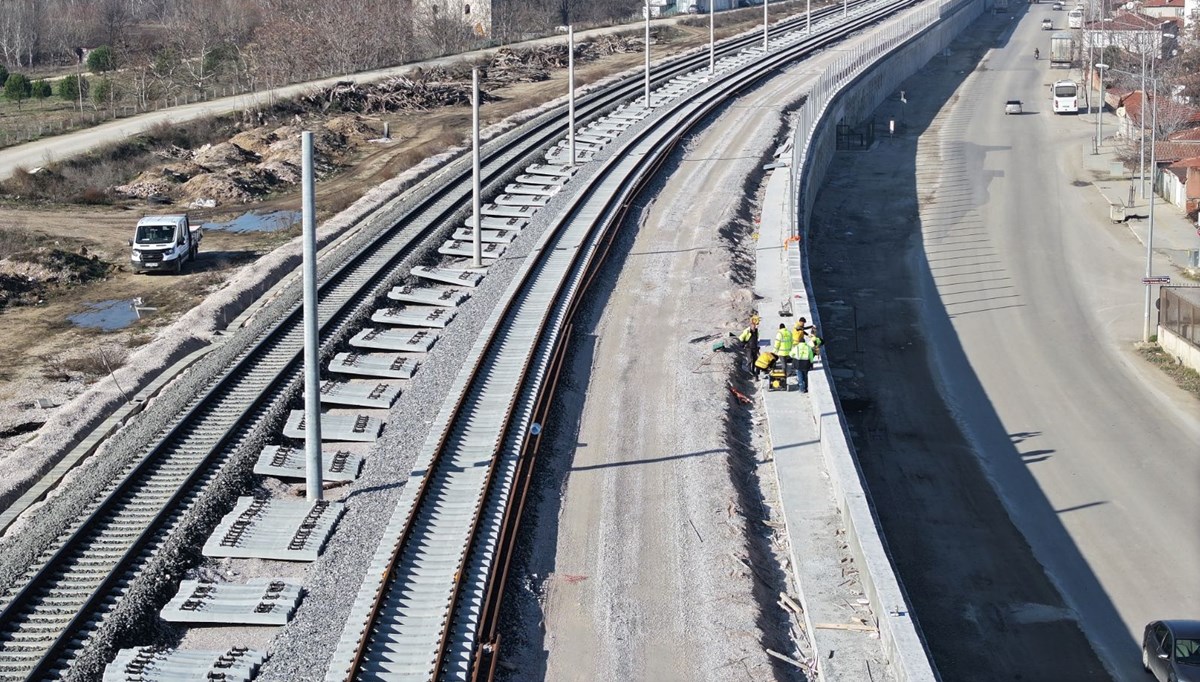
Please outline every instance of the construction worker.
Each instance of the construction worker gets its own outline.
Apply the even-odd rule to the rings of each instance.
[[[801,392],[807,392],[807,375],[819,353],[819,349],[824,341],[817,335],[815,327],[810,327],[804,342],[795,346],[793,351],[797,360],[797,375]]]
[[[759,377],[759,370],[755,363],[758,353],[758,347],[759,343],[758,332],[759,317],[756,315],[751,315],[749,326],[742,331],[738,338],[743,344],[746,354],[748,364],[756,379]]]
[[[815,356],[815,349],[808,341],[804,341],[795,344],[791,350],[791,357],[795,361],[797,378],[800,391],[806,393],[808,389],[807,373],[811,369],[813,360]]]
[[[780,323],[774,342],[773,347],[774,353],[781,361],[784,372],[784,377],[786,381],[787,370],[790,360],[790,354],[794,345],[792,332],[787,327],[785,323]]]
[[[793,337],[793,345],[800,343],[805,340],[805,335],[808,328],[806,318],[800,317],[795,324],[792,331]]]

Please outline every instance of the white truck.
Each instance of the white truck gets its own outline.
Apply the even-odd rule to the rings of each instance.
[[[130,261],[135,272],[167,271],[178,273],[182,270],[184,263],[194,259],[198,253],[203,234],[201,227],[190,225],[187,214],[174,215],[146,216],[138,221],[134,236],[128,243],[132,246]]]
[[[1058,32],[1051,35],[1050,64],[1051,68],[1070,68],[1074,62],[1075,56],[1074,38],[1072,34],[1067,32]]]

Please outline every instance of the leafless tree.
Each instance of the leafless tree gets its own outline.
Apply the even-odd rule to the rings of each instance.
[[[0,53],[5,64],[33,66],[35,57],[40,49],[43,19],[45,12],[45,3],[38,0],[1,0],[0,5]]]

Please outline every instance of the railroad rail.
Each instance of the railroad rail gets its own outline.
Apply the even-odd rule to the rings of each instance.
[[[496,648],[494,613],[500,601],[493,572],[506,566],[499,538],[512,536],[505,518],[520,509],[511,503],[517,467],[532,432],[532,420],[583,284],[603,259],[605,241],[631,202],[682,136],[719,106],[779,68],[917,2],[904,0],[877,4],[818,36],[778,40],[751,65],[719,74],[688,96],[655,110],[655,123],[621,141],[619,150],[576,192],[575,201],[543,236],[486,327],[491,331],[477,341],[423,448],[352,610],[325,680],[471,680],[491,676]]]
[[[271,309],[279,316],[251,338],[239,340],[244,346],[228,370],[194,395],[176,420],[135,456],[92,503],[53,542],[0,601],[0,680],[60,678],[154,547],[158,546],[249,433],[298,386],[302,351],[301,308],[296,292]],[[384,229],[359,236],[353,245],[323,258],[320,312],[323,348],[346,336],[352,324],[393,282],[403,277],[402,262],[420,251],[470,205],[470,165],[462,158],[405,193]],[[483,186],[495,192],[518,162],[532,157],[566,134],[565,114],[554,110],[484,145]],[[591,120],[641,92],[642,80],[634,76],[579,98],[579,121]],[[653,82],[660,83],[707,64],[707,54],[698,53],[663,64],[654,70]],[[723,56],[757,43],[756,35],[723,42],[717,49]],[[803,24],[802,16],[779,24],[774,30],[793,29]]]

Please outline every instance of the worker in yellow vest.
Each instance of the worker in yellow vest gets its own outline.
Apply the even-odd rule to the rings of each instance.
[[[807,372],[811,369],[815,353],[814,347],[806,341],[803,341],[794,345],[791,350],[791,357],[795,361],[797,378],[800,391],[806,393],[808,390]]]
[[[819,349],[823,343],[822,339],[817,335],[815,327],[810,327],[804,342],[797,344],[793,347],[793,356],[796,360],[798,381],[801,392],[807,392],[808,388],[807,375],[819,353]]]
[[[738,338],[742,343],[745,350],[748,364],[756,379],[758,378],[760,369],[756,366],[756,361],[758,353],[759,336],[758,329],[759,317],[756,315],[751,315],[749,326],[742,331]]]
[[[793,345],[800,343],[805,340],[805,336],[808,330],[812,328],[807,325],[806,317],[799,317],[792,330],[793,340]]]
[[[791,351],[794,346],[793,337],[792,333],[784,323],[780,323],[774,342],[773,347],[774,352],[782,364],[784,373],[785,381],[791,357]]]

